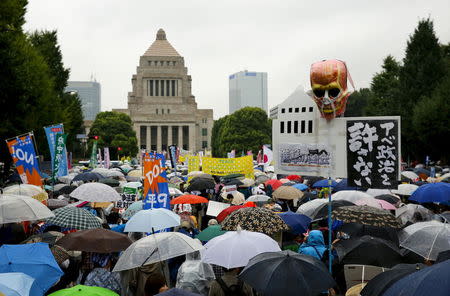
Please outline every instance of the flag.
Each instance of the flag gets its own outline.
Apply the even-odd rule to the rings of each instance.
[[[269,166],[273,160],[273,153],[271,149],[270,149],[265,145],[263,145],[263,162],[264,166]]]
[[[44,128],[46,135],[48,143],[51,156],[51,157],[52,169],[54,165],[55,154],[56,140],[56,135],[59,134],[63,134],[64,132],[64,127],[62,123],[58,124],[57,124],[45,127]],[[67,150],[65,146],[64,151],[60,165],[59,164],[59,169],[56,175],[58,177],[68,175],[68,171]]]
[[[110,164],[110,160],[109,147],[105,147],[104,150],[104,154],[105,168],[108,168],[109,170]]]
[[[258,164],[263,164],[263,155],[262,150],[259,150],[258,152],[257,159],[258,160],[256,160]]]
[[[93,143],[91,155],[90,160],[89,167],[94,168],[96,168],[97,164],[97,140],[94,140]]]
[[[158,208],[163,208],[170,209],[170,197],[167,180],[167,175],[165,165],[165,159],[163,154],[153,153],[146,153],[144,160],[144,198],[143,209]]]
[[[52,179],[55,180],[58,174],[60,166],[61,166],[65,157],[64,155],[67,136],[67,134],[65,134],[59,133],[55,135],[55,145],[54,158],[52,170]]]
[[[99,165],[99,167],[103,167],[102,159],[101,148],[98,148],[98,152],[97,157]]]
[[[170,160],[172,168],[176,171],[177,167],[177,146],[175,145],[170,145],[169,148],[169,152]]]
[[[16,167],[18,173],[21,179],[24,184],[30,184],[38,186],[42,186],[42,184],[38,162],[34,147],[32,138],[33,134],[29,134],[24,136],[11,139],[6,141],[8,147],[14,163]]]

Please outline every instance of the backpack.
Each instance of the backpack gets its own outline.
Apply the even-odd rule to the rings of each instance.
[[[245,296],[245,294],[243,290],[243,282],[240,280],[239,279],[237,284],[230,285],[229,288],[224,281],[223,282],[222,278],[217,278],[216,280],[219,284],[222,290],[225,294],[227,296]]]

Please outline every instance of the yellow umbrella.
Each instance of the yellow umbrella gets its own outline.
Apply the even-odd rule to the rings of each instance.
[[[133,170],[129,172],[128,173],[127,175],[131,177],[142,177],[143,175],[142,176],[142,171],[140,170]]]

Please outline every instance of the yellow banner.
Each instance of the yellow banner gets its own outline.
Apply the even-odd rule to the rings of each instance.
[[[209,174],[214,175],[223,176],[231,174],[244,174],[246,178],[253,178],[253,161],[252,156],[243,156],[245,157],[233,158],[220,158],[202,157],[202,164],[203,172]]]

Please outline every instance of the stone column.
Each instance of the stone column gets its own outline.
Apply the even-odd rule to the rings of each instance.
[[[179,146],[181,150],[183,147],[183,129],[181,125],[179,125],[178,128],[178,148]]]
[[[157,152],[160,153],[162,152],[162,130],[161,125],[158,125],[157,128]]]
[[[139,143],[137,143],[140,151],[141,147],[140,149],[141,145],[141,140],[140,129],[140,125],[138,124],[134,124],[134,129],[136,133],[137,142]]]
[[[196,137],[195,128],[195,124],[189,124],[189,149],[187,150],[194,152],[196,151]]]
[[[168,147],[173,144],[172,137],[172,126],[170,125],[168,125],[168,139],[167,143]]]
[[[146,127],[146,137],[147,135],[146,142],[146,149],[149,153],[151,150],[151,127],[152,126],[148,125]]]

